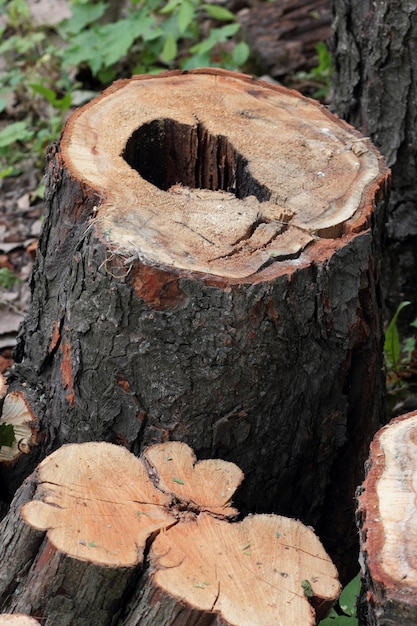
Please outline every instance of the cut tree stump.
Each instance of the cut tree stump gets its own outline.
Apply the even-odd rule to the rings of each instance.
[[[360,532],[361,556],[365,591],[360,607],[360,624],[372,626],[381,626],[391,624],[401,624],[401,626],[414,626],[417,622],[417,561],[416,556],[417,534],[417,509],[416,505],[417,491],[417,411],[395,419],[377,433],[371,445],[366,479],[358,492],[358,524]]]
[[[326,614],[340,592],[337,571],[313,531],[298,521],[274,515],[254,515],[236,523],[237,510],[231,506],[231,500],[244,475],[233,463],[213,459],[196,462],[193,452],[186,444],[175,442],[150,446],[139,459],[120,446],[93,442],[66,445],[45,459],[17,492],[9,513],[0,526],[0,610],[25,612],[39,619],[46,626],[107,626],[121,620],[125,626],[215,625],[244,626],[313,625]]]
[[[138,77],[118,82],[69,118],[59,144],[49,150],[46,180],[46,213],[32,279],[32,302],[18,340],[17,363],[9,378],[10,389],[25,393],[41,426],[38,444],[31,457],[32,471],[40,459],[64,443],[98,440],[122,443],[138,456],[146,445],[176,439],[192,445],[199,457],[221,457],[240,465],[248,478],[236,501],[245,511],[281,513],[321,527],[325,540],[344,550],[353,535],[355,562],[357,542],[354,524],[354,489],[360,483],[370,441],[382,420],[382,333],[379,310],[379,249],[389,171],[372,144],[317,103],[294,92],[222,70],[199,70]],[[25,456],[7,478],[12,490],[29,470]]]

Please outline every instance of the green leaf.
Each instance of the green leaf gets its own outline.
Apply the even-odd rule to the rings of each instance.
[[[232,60],[236,66],[241,66],[246,62],[249,57],[250,51],[249,46],[244,42],[239,42],[234,48],[232,54]]]
[[[10,424],[0,423],[0,447],[6,446],[7,447],[12,447],[15,441],[16,441],[13,426]]]
[[[167,4],[161,9],[160,9],[159,13],[164,14],[172,13],[178,5],[181,5],[182,1],[183,0],[172,0]]]
[[[360,575],[358,572],[357,576],[350,581],[343,590],[339,598],[339,605],[345,614],[350,617],[356,617],[356,605],[357,597],[360,591],[361,580],[360,579]]]
[[[75,35],[81,32],[88,26],[98,21],[105,13],[107,5],[103,2],[99,2],[97,3],[82,4],[76,3],[72,3],[71,9],[72,17],[64,20],[58,25],[58,29],[61,35],[65,37],[67,35]]]
[[[396,312],[390,322],[385,334],[384,349],[385,356],[388,368],[396,369],[399,364],[401,349],[400,341],[397,326],[397,319],[402,309],[411,303],[408,301],[403,301],[398,307]]]
[[[178,17],[177,19],[179,32],[182,34],[185,32],[188,26],[192,21],[195,14],[195,10],[193,5],[189,2],[186,1],[181,3],[178,13]]]
[[[206,39],[190,48],[190,52],[194,54],[195,53],[201,55],[209,51],[218,43],[222,43],[226,41],[231,37],[236,34],[240,27],[240,24],[230,24],[220,28],[211,30],[209,35]]]
[[[212,4],[203,4],[202,6],[211,17],[216,20],[223,21],[236,21],[236,16],[231,12],[227,9],[221,6]]]
[[[4,268],[0,268],[0,286],[9,289],[13,287],[16,283],[22,283],[21,279],[17,276],[7,267],[2,267]]]
[[[33,132],[29,130],[26,121],[18,121],[10,124],[0,132],[0,147],[8,146],[12,144],[17,141],[25,141],[32,137]]]
[[[301,583],[301,587],[303,588],[304,594],[307,597],[313,597],[313,592],[311,584],[308,580],[302,580]]]
[[[166,39],[163,49],[160,56],[161,60],[165,63],[169,63],[176,57],[177,53],[177,42],[173,34],[169,34]]]
[[[38,94],[43,96],[50,104],[54,104],[57,98],[57,95],[55,91],[41,84],[37,83],[29,83],[29,85],[34,92]]]
[[[355,617],[349,617],[345,615],[338,615],[337,613],[335,617],[327,617],[319,622],[319,626],[358,626],[358,619]]]

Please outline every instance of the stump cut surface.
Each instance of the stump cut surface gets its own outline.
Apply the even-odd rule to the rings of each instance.
[[[417,489],[417,413],[412,413],[392,421],[377,434],[371,446],[370,461],[371,467],[363,486],[359,501],[359,512],[363,516],[362,529],[362,549],[372,586],[376,593],[376,604],[384,607],[396,601],[414,607],[414,616],[417,616],[417,559],[416,555],[417,535],[417,518],[416,511]]]
[[[21,515],[30,528],[47,531],[47,541],[41,541],[38,554],[32,556],[37,587],[46,597],[34,600],[45,616],[52,605],[57,610],[56,594],[61,595],[67,581],[84,576],[83,597],[92,597],[90,610],[94,613],[94,592],[105,582],[100,577],[100,567],[132,574],[137,582],[128,606],[134,608],[124,616],[127,624],[164,624],[189,623],[187,616],[200,616],[195,624],[206,623],[208,616],[220,616],[224,623],[233,626],[275,626],[285,622],[290,614],[291,623],[312,626],[328,610],[340,591],[337,571],[314,532],[299,521],[275,515],[254,515],[235,523],[237,511],[230,506],[230,501],[243,476],[240,470],[231,463],[218,460],[196,461],[193,451],[181,442],[150,446],[139,460],[123,448],[105,443],[67,444],[45,459],[34,473],[36,487],[33,499],[22,506]],[[33,589],[24,587],[15,607],[27,606],[26,594],[34,606]],[[88,580],[79,562],[95,566]],[[179,607],[184,611],[181,622],[174,621]],[[135,565],[141,570],[141,577],[134,574]],[[108,584],[114,585],[115,577],[111,576]]]
[[[101,237],[129,259],[139,259],[151,264],[239,279],[255,274],[276,261],[298,258],[304,249],[323,237],[338,238],[365,220],[361,213],[367,202],[369,189],[382,172],[377,153],[371,144],[317,103],[288,90],[225,71],[196,70],[188,73],[174,72],[117,82],[101,96],[75,113],[66,127],[61,144],[66,165],[75,177],[99,192],[103,201],[98,208],[96,229]]]

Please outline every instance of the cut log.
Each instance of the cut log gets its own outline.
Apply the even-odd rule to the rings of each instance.
[[[0,610],[21,611],[41,619],[42,624],[108,626],[120,618],[125,626],[178,625],[273,626],[290,623],[305,626],[316,624],[335,601],[340,591],[337,571],[314,532],[295,520],[273,515],[254,515],[235,523],[237,512],[231,505],[231,499],[243,476],[238,467],[231,463],[218,460],[197,460],[187,444],[171,442],[152,446],[138,459],[121,447],[106,443],[67,444],[45,459],[19,490],[0,529]]]
[[[198,70],[187,73],[176,72],[121,81],[70,117],[59,144],[49,151],[46,188],[47,211],[32,279],[33,299],[20,336],[11,388],[24,391],[42,425],[40,444],[32,456],[33,465],[61,444],[94,440],[121,442],[138,456],[146,445],[174,439],[191,444],[199,457],[221,457],[240,465],[248,478],[239,495],[240,508],[254,512],[278,512],[314,525],[322,516],[324,532],[337,548],[345,547],[350,533],[355,545],[354,488],[360,483],[369,443],[382,421],[382,332],[379,314],[379,250],[388,171],[372,144],[319,104],[287,90],[222,70]],[[351,512],[347,524],[335,519],[335,509]]]
[[[417,522],[416,496],[417,492],[417,411],[395,419],[377,433],[371,445],[367,476],[358,493],[358,524],[360,532],[361,554],[365,593],[360,606],[360,624],[372,626],[382,626],[386,624],[401,624],[401,626],[409,626],[417,624],[417,565],[416,556]]]
[[[35,417],[26,401],[23,393],[17,391],[7,394],[2,400],[2,406],[0,406],[0,427],[5,426],[13,428],[13,441],[8,445],[4,445],[0,446],[0,463],[9,463],[14,462],[19,458],[21,454],[29,454],[31,450],[32,446],[36,445],[38,428]]]

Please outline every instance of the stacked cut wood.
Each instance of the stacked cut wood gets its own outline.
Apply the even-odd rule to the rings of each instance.
[[[312,625],[325,615],[341,590],[336,570],[313,531],[296,520],[274,515],[252,515],[238,522],[231,500],[244,475],[235,464],[219,460],[197,460],[187,444],[175,442],[150,446],[139,460],[123,448],[109,443],[67,444],[45,459],[17,492],[9,513],[0,526],[0,611],[24,613],[38,619],[42,625],[104,626],[114,624],[119,617],[125,626],[216,625],[245,626]]]
[[[371,445],[366,478],[359,491],[357,512],[361,546],[361,558],[364,588],[359,609],[360,616],[359,623],[365,626],[384,626],[389,625],[414,626],[417,622],[417,432],[417,411],[395,419],[377,433]]]

